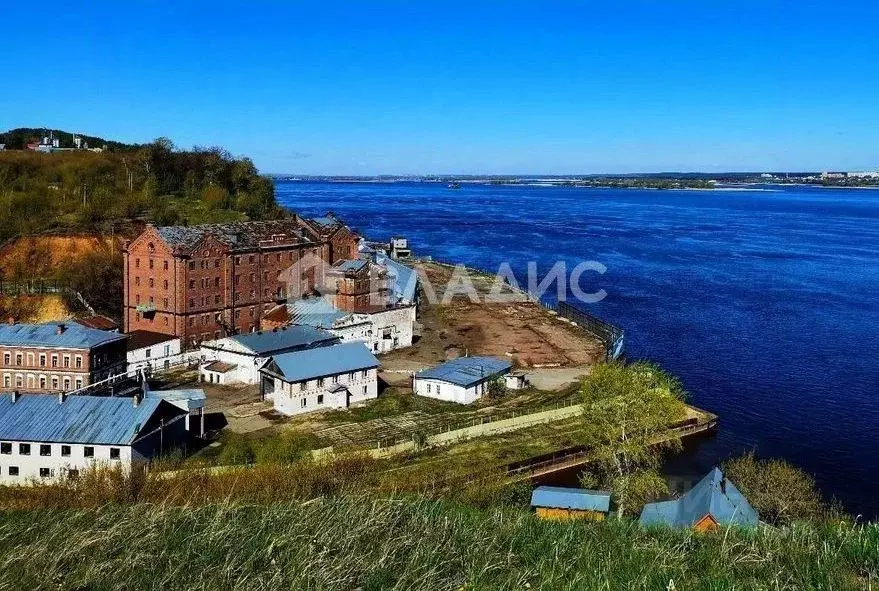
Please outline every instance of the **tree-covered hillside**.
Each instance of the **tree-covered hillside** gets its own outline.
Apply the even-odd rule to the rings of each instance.
[[[178,151],[170,140],[160,138],[152,143],[120,151],[91,152],[73,151],[49,153],[9,150],[0,153],[0,243],[18,235],[58,229],[68,231],[102,231],[122,226],[124,221],[149,221],[161,224],[191,224],[216,221],[277,217],[283,213],[275,202],[273,181],[260,175],[250,159],[234,157],[221,148],[197,148]]]

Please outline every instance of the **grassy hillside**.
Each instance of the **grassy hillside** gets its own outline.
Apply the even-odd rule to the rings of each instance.
[[[523,510],[479,510],[439,501],[337,497],[308,502],[264,505],[214,504],[198,507],[178,507],[150,505],[108,506],[98,510],[65,510],[7,513],[0,518],[0,589],[164,589],[263,589],[553,589],[713,589],[863,589],[879,575],[879,530],[874,526],[831,526],[701,535],[663,530],[645,531],[630,523],[545,523]]]

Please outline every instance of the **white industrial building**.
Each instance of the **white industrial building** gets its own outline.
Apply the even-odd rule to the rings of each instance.
[[[468,405],[488,393],[489,383],[500,378],[508,389],[518,389],[525,386],[524,375],[511,373],[512,364],[508,361],[491,357],[460,357],[417,373],[413,379],[413,391],[418,395]]]
[[[187,360],[182,353],[182,343],[179,337],[155,332],[138,330],[128,333],[127,348],[127,371],[131,372],[143,369],[166,369]]]
[[[98,465],[121,468],[127,470],[163,453],[185,446],[188,438],[185,426],[186,412],[159,398],[150,399],[105,397],[7,393],[0,395],[0,484],[28,484],[76,477],[83,471]]]
[[[411,346],[413,341],[413,331],[416,318],[416,305],[399,305],[389,308],[361,313],[341,311],[325,298],[309,298],[294,301],[283,306],[283,310],[276,309],[270,312],[268,317],[296,325],[310,326],[326,330],[339,337],[342,342],[363,342],[372,353],[380,354]]]
[[[230,384],[237,383],[258,384],[260,379],[259,369],[273,356],[289,352],[328,346],[339,342],[339,337],[325,330],[309,326],[287,326],[270,330],[227,337],[203,343],[200,348],[201,364],[200,372],[202,381],[211,383]]]
[[[265,399],[273,401],[276,410],[286,416],[326,409],[344,408],[378,397],[377,372],[380,363],[362,343],[353,342],[275,355],[262,369],[261,393]]]

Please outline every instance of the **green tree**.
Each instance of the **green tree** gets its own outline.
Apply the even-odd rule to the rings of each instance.
[[[593,469],[596,483],[610,487],[616,500],[618,516],[636,511],[641,504],[668,491],[659,471],[663,452],[680,448],[680,439],[667,437],[669,426],[685,417],[684,392],[678,380],[654,365],[646,362],[638,362],[628,365],[613,363],[599,365],[584,379],[581,390],[584,405],[583,420],[583,442],[592,452],[595,458]]]
[[[724,473],[745,496],[764,521],[775,524],[788,524],[797,520],[816,520],[826,516],[832,516],[835,509],[831,509],[824,500],[811,476],[795,466],[781,459],[759,460],[752,451],[727,462],[723,465]]]
[[[490,399],[495,399],[500,398],[506,395],[508,390],[504,378],[498,377],[488,382],[487,389],[487,394]]]

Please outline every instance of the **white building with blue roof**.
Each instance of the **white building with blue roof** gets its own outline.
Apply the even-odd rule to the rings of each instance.
[[[229,384],[233,383],[258,384],[261,377],[259,371],[271,357],[285,353],[329,346],[340,342],[339,337],[326,330],[311,326],[287,326],[269,330],[231,336],[203,343],[200,348],[202,380],[211,383]]]
[[[503,380],[506,387],[517,390],[524,383],[520,376],[511,374],[512,365],[510,361],[493,357],[476,356],[457,358],[428,369],[416,373],[413,379],[413,391],[418,395],[461,404],[469,404],[487,394],[490,382],[499,379]]]
[[[286,416],[326,409],[343,408],[377,398],[378,394],[377,374],[380,363],[364,344],[357,342],[336,344],[332,346],[285,353],[273,356],[262,369],[261,392],[264,399],[273,401],[276,410]]]
[[[76,476],[84,470],[99,464],[128,470],[155,457],[186,445],[188,438],[185,425],[187,412],[160,398],[125,398],[13,393],[0,394],[0,484],[24,484]]]

